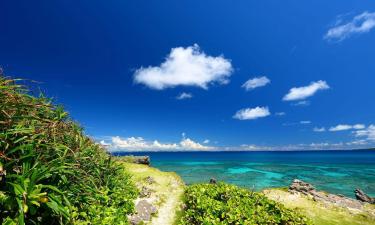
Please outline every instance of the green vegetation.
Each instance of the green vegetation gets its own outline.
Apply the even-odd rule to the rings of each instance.
[[[374,224],[375,219],[375,215],[373,213],[375,209],[375,206],[367,204],[364,211],[358,210],[351,210],[344,208],[332,205],[328,205],[321,202],[315,201],[308,197],[303,195],[296,195],[292,194],[287,191],[279,189],[269,189],[262,192],[269,198],[279,202],[289,208],[293,210],[298,210],[304,215],[313,221],[314,224],[319,225],[334,225],[338,224],[343,225],[370,225]]]
[[[9,225],[16,224],[127,224],[127,215],[134,210],[133,200],[137,195],[137,191],[123,165],[111,159],[104,149],[84,134],[82,129],[68,117],[68,113],[64,111],[62,107],[52,104],[51,100],[43,96],[35,97],[29,94],[29,91],[15,81],[0,76],[0,223]]]
[[[286,208],[281,204],[269,199],[260,193],[254,192],[231,185],[222,183],[216,184],[198,184],[187,187],[185,194],[185,202],[186,208],[179,223],[183,225],[206,224],[288,224],[293,225],[312,224],[309,220],[294,210],[290,210]]]

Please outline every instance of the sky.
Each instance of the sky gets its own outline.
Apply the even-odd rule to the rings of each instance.
[[[227,0],[187,1],[157,0],[123,1],[116,0],[16,1],[5,0],[0,2],[0,64],[6,75],[24,79],[31,84],[34,94],[40,90],[66,108],[72,117],[84,127],[86,133],[113,151],[258,150],[317,150],[366,148],[375,146],[375,2],[371,0],[358,1],[354,0],[310,1],[245,0],[231,1]]]

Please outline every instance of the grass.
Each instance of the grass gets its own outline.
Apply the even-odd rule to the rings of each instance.
[[[352,211],[339,207],[331,205],[325,205],[322,203],[314,201],[306,196],[300,195],[293,195],[288,192],[284,190],[278,189],[270,189],[263,191],[267,197],[281,203],[287,207],[291,209],[299,211],[306,216],[312,220],[315,225],[338,225],[336,224],[345,225],[375,225],[375,212],[374,206],[368,205],[366,206],[367,210],[366,212]],[[373,215],[369,212],[372,210],[373,211]]]
[[[115,162],[105,149],[86,135],[81,127],[69,117],[68,113],[61,106],[54,104],[52,100],[42,95],[36,96],[32,95],[25,86],[19,84],[19,80],[15,80],[0,76],[0,223],[5,224],[108,224],[127,224],[127,217],[134,209],[133,199],[137,197],[137,191],[123,165]]]

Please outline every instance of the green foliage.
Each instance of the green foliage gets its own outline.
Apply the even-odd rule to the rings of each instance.
[[[35,97],[29,94],[28,90],[17,84],[17,81],[5,78],[0,75],[0,223],[5,224],[127,224],[126,216],[134,210],[133,200],[137,195],[136,189],[130,181],[130,177],[125,171],[123,165],[111,160],[111,156],[100,146],[84,134],[82,129],[68,117],[68,113],[60,106],[53,105],[50,99],[43,96]]]
[[[179,224],[184,225],[194,225],[203,224],[208,225],[223,224],[270,224],[299,225],[312,224],[307,219],[296,212],[285,208],[284,206],[269,199],[260,193],[254,192],[231,185],[222,183],[216,184],[198,184],[190,186],[186,189],[185,196],[185,203],[186,207]]]

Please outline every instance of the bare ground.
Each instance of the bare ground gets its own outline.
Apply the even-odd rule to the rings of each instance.
[[[174,224],[177,217],[177,212],[181,209],[182,201],[182,197],[184,190],[184,184],[180,177],[176,174],[171,172],[163,172],[155,168],[144,165],[130,163],[126,163],[126,167],[129,172],[133,177],[133,179],[137,186],[140,190],[144,187],[150,191],[150,195],[142,198],[138,198],[135,203],[136,203],[142,200],[145,200],[157,208],[157,213],[151,217],[151,221],[144,221],[144,224],[157,225],[170,225]]]

